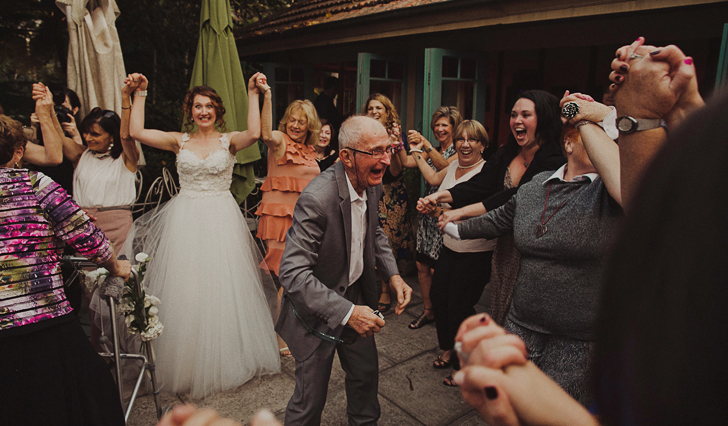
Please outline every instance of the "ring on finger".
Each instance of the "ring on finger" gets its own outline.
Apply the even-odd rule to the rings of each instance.
[[[632,59],[641,59],[645,56],[634,53],[629,56],[630,61]]]
[[[575,101],[571,101],[567,103],[563,107],[562,111],[562,115],[568,119],[574,118],[579,112],[580,109],[578,103],[574,102]]]

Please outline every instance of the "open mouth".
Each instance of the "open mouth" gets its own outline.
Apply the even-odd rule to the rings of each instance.
[[[527,132],[525,128],[515,128],[514,131],[516,139],[522,139],[526,137]]]

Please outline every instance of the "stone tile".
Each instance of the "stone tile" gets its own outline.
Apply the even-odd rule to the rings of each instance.
[[[471,407],[464,402],[457,387],[447,387],[442,384],[442,380],[452,372],[448,369],[438,370],[432,368],[432,361],[436,358],[438,351],[432,350],[400,364],[385,371],[380,375],[379,391],[381,395],[388,399],[425,425],[446,425],[460,418],[470,411]]]
[[[348,425],[348,419],[346,409],[346,394],[344,388],[333,391],[330,390],[326,405],[322,414],[321,425]],[[380,426],[391,426],[405,425],[420,426],[423,424],[383,396],[379,395],[379,399],[381,411],[381,416],[378,422]]]
[[[386,324],[376,336],[376,341],[379,352],[395,362],[401,362],[423,352],[435,349],[438,345],[434,324],[430,324],[422,328],[415,330],[411,330],[407,326],[415,317],[406,312],[399,316],[393,315],[385,318]]]
[[[488,425],[482,417],[474,409],[472,411],[459,419],[449,424],[451,426],[486,426]]]
[[[153,396],[150,394],[141,396],[136,399],[127,423],[128,426],[141,426],[156,425],[157,421],[156,412]],[[163,411],[167,408],[182,402],[176,396],[169,394],[160,394],[158,397],[159,402]]]

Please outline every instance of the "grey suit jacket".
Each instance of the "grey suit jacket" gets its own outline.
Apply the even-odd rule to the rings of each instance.
[[[327,334],[339,336],[343,330],[341,323],[351,307],[351,302],[345,299],[344,294],[347,290],[349,277],[351,236],[351,201],[343,164],[338,162],[311,181],[300,195],[294,210],[292,225],[287,233],[286,245],[282,257],[279,278],[285,294],[276,326],[276,330],[286,342],[297,361],[305,361],[324,341],[307,331],[292,312],[291,302],[295,305],[296,310],[312,328]],[[378,203],[381,197],[382,187],[367,188],[367,213],[368,223],[364,246],[364,270],[360,279],[362,286],[362,296],[366,305],[376,310],[379,294],[375,265],[381,278],[387,280],[398,272],[396,262],[384,233],[378,224]]]

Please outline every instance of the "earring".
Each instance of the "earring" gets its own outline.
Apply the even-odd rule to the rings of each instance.
[[[20,167],[19,163],[17,162],[15,162],[14,167],[14,168],[19,169]]]

